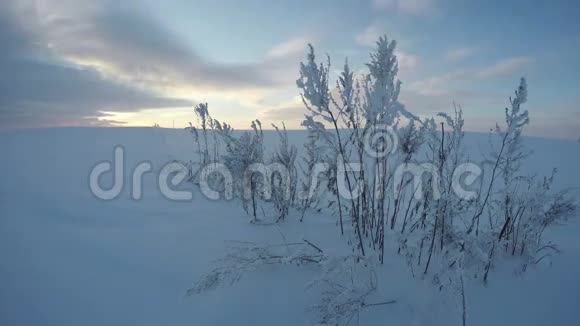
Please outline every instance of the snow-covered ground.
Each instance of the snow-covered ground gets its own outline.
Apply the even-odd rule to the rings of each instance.
[[[145,176],[144,198],[137,202],[130,197],[130,172],[125,174],[125,187],[120,197],[112,201],[103,201],[94,197],[88,189],[89,171],[98,162],[112,159],[114,145],[123,145],[126,150],[126,170],[142,161],[151,161],[156,172],[166,162],[176,159],[185,160],[192,157],[194,145],[187,131],[153,128],[64,128],[40,130],[26,130],[0,133],[0,325],[310,325],[313,320],[309,307],[316,303],[318,295],[305,287],[315,275],[313,269],[293,267],[272,267],[247,274],[238,284],[195,296],[185,297],[186,290],[224,254],[227,240],[247,240],[257,242],[281,242],[282,234],[287,240],[314,239],[326,250],[344,251],[346,247],[335,225],[335,216],[309,214],[301,225],[294,216],[276,226],[252,226],[236,201],[211,201],[196,193],[192,202],[176,202],[165,199],[157,189],[155,172]],[[559,245],[562,254],[554,258],[552,267],[544,266],[532,269],[523,276],[516,276],[509,270],[495,270],[487,288],[478,283],[469,284],[466,289],[469,311],[469,325],[580,325],[580,224],[572,221],[569,226],[556,228],[547,236]],[[367,310],[361,317],[360,325],[454,325],[460,323],[460,314],[455,306],[428,283],[411,277],[402,259],[391,255],[381,272],[380,298],[398,303]],[[524,143],[535,152],[528,160],[527,170],[547,175],[554,166],[559,169],[557,188],[580,187],[580,142],[527,138]],[[473,154],[486,147],[486,135],[468,134],[467,141]],[[290,132],[293,143],[303,143],[305,132]],[[265,141],[275,141],[272,133]],[[578,199],[580,188],[573,188]]]

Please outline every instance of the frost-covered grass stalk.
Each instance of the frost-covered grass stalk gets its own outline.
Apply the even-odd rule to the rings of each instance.
[[[345,150],[343,140],[340,133],[339,124],[341,112],[340,108],[333,107],[332,104],[329,85],[329,79],[330,63],[326,64],[317,64],[313,47],[309,44],[309,52],[307,56],[307,63],[300,63],[300,77],[297,81],[297,86],[302,89],[302,98],[305,106],[309,112],[302,124],[311,133],[324,140],[321,150],[329,149],[331,152],[330,159],[327,163],[334,167],[335,172],[337,170],[336,165],[344,163]],[[343,206],[341,202],[341,197],[337,189],[335,194],[338,205],[339,219],[341,233],[344,234],[343,215]],[[319,116],[325,123],[330,123],[334,129],[334,133],[327,130],[325,126],[322,122],[316,120]],[[346,175],[349,191],[353,191],[350,182],[350,177]],[[341,176],[335,174],[336,183]],[[339,158],[340,162],[336,162],[336,158]],[[360,244],[362,249],[362,242]]]
[[[194,111],[198,120],[198,126],[194,126],[190,121],[188,129],[193,137],[196,147],[196,153],[198,157],[198,164],[189,163],[190,175],[191,181],[196,182],[199,175],[199,171],[209,164],[219,162],[221,158],[220,139],[222,137],[229,138],[234,129],[228,124],[220,121],[211,117],[207,103],[201,103],[195,106]],[[197,169],[194,170],[194,165],[197,165]]]
[[[283,129],[278,128],[275,124],[272,124],[276,131],[279,138],[279,144],[270,162],[281,166],[286,173],[282,174],[279,173],[273,176],[272,185],[273,190],[272,197],[275,207],[279,214],[278,220],[285,220],[291,207],[294,203],[296,195],[296,190],[298,177],[298,173],[296,165],[297,149],[294,145],[289,145],[288,137],[285,124],[283,123]]]
[[[321,193],[324,187],[322,180],[319,180],[318,173],[316,169],[318,163],[322,161],[322,157],[326,154],[316,145],[319,136],[314,133],[308,133],[308,140],[304,145],[304,153],[300,170],[302,173],[302,178],[300,178],[299,206],[300,214],[300,221],[302,222],[308,209],[316,209],[321,199],[322,194]]]
[[[256,120],[251,123],[252,132],[246,131],[238,138],[230,136],[224,138],[226,145],[226,152],[223,156],[224,164],[233,177],[235,192],[242,201],[243,207],[246,212],[251,212],[253,223],[258,220],[257,212],[260,198],[261,198],[261,190],[263,186],[264,178],[260,178],[259,175],[249,168],[254,164],[264,163],[263,133],[260,120]]]
[[[440,113],[432,117],[421,118],[409,112],[399,100],[401,84],[397,77],[396,42],[381,36],[370,56],[367,73],[355,76],[346,59],[335,87],[330,87],[330,57],[323,63],[317,62],[313,45],[309,46],[305,62],[300,64],[300,75],[297,83],[306,111],[302,125],[309,131],[301,171],[296,168],[297,149],[289,145],[286,129],[275,127],[280,141],[269,163],[282,165],[289,173],[270,179],[246,172],[253,163],[264,163],[263,134],[259,120],[252,122],[252,132],[244,132],[239,139],[220,130],[227,148],[221,158],[233,175],[239,196],[255,221],[264,183],[273,182],[273,197],[270,201],[278,214],[277,222],[285,221],[293,207],[298,208],[301,222],[310,207],[328,207],[337,212],[341,235],[345,234],[353,252],[343,267],[353,272],[363,267],[372,270],[384,262],[386,248],[394,247],[406,260],[413,275],[428,278],[440,289],[459,289],[453,292],[461,298],[463,324],[467,324],[467,301],[464,284],[474,277],[487,283],[493,267],[505,259],[517,259],[523,272],[528,266],[548,259],[558,248],[542,239],[546,229],[573,216],[577,208],[576,201],[565,192],[552,192],[553,175],[544,177],[522,175],[521,166],[528,153],[523,147],[522,134],[529,121],[528,112],[523,108],[528,94],[526,79],[522,79],[505,112],[504,126],[497,125],[490,155],[480,163],[466,160],[463,141],[465,124],[462,108],[454,104],[452,114]],[[373,279],[362,286],[349,284],[336,275],[326,279],[327,288],[319,309],[322,322],[334,324],[352,318],[368,305],[366,298],[381,280]],[[202,163],[209,156],[205,123],[209,116],[206,105],[195,107],[202,124],[201,131],[192,129],[197,138]],[[480,168],[484,175],[468,181],[469,194],[455,190],[458,183],[465,182],[456,173],[466,162]],[[249,196],[242,196],[243,189],[250,189]],[[332,256],[315,262],[332,261]],[[223,269],[213,275],[224,275]],[[297,186],[299,177],[301,186],[298,193]]]
[[[355,234],[355,243],[360,254],[364,257],[366,248],[382,250],[381,261],[384,254],[384,236],[386,192],[389,182],[387,163],[390,155],[384,152],[389,140],[379,137],[376,143],[368,146],[368,139],[375,137],[387,128],[396,129],[401,116],[413,120],[418,119],[408,112],[398,100],[401,84],[396,77],[398,70],[397,60],[395,54],[396,42],[388,41],[386,37],[381,37],[377,43],[377,49],[371,53],[371,62],[367,64],[369,73],[359,78],[355,77],[346,60],[336,87],[337,98],[329,87],[329,75],[330,63],[317,63],[313,47],[310,46],[306,62],[300,65],[300,77],[296,83],[300,89],[304,104],[308,111],[302,124],[311,134],[315,134],[318,141],[311,146],[318,146],[320,151],[333,154],[325,157],[320,157],[321,161],[333,167],[336,172],[328,183],[332,185],[345,181],[349,195],[348,204],[343,204],[344,198],[335,190],[341,232],[344,233],[343,221],[346,215],[350,218]],[[352,158],[358,159],[359,168],[355,172],[355,167],[351,162]],[[377,152],[373,159],[369,160],[368,152]]]

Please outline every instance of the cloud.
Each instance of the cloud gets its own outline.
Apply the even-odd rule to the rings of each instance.
[[[5,125],[14,124],[21,126],[41,126],[69,124],[102,124],[107,118],[105,112],[135,112],[148,109],[190,106],[193,99],[212,101],[228,101],[241,109],[258,108],[260,98],[272,90],[287,86],[294,87],[297,63],[303,55],[306,38],[296,37],[274,46],[260,61],[240,64],[224,64],[203,58],[187,43],[167,28],[140,4],[129,2],[96,1],[85,3],[69,0],[56,2],[45,0],[20,0],[0,3],[0,41],[2,45],[0,64],[3,73],[0,77],[0,111]]]
[[[279,94],[275,98],[271,98],[269,102],[263,104],[266,108],[257,112],[258,117],[268,125],[271,123],[279,124],[283,121],[288,128],[294,129],[301,128],[301,123],[304,119],[304,116],[307,111],[305,107],[301,96],[296,95],[292,96],[290,94],[286,94],[286,96],[290,96],[288,100],[279,101],[283,94]]]
[[[120,78],[127,82],[144,84],[149,86],[162,87],[172,84],[190,84],[202,89],[245,88],[270,85],[276,83],[270,76],[259,69],[260,65],[246,64],[222,64],[209,61],[199,56],[195,49],[191,48],[150,14],[141,6],[134,6],[126,2],[119,4],[108,2],[94,2],[87,9],[84,5],[68,3],[64,6],[41,6],[36,2],[35,10],[36,16],[32,21],[37,22],[32,28],[43,42],[50,45],[51,50],[56,54],[74,64],[91,66],[112,78]]]
[[[355,35],[354,39],[355,43],[361,46],[368,47],[375,46],[377,41],[378,41],[379,37],[386,35],[389,39],[393,40],[397,40],[397,44],[401,44],[400,40],[409,40],[396,33],[393,29],[386,26],[381,22],[376,22],[371,24],[359,33]]]
[[[531,59],[527,57],[514,57],[501,60],[491,65],[475,68],[458,69],[447,73],[436,75],[430,77],[415,81],[409,84],[410,89],[419,94],[429,96],[438,96],[448,94],[451,87],[464,87],[470,83],[480,80],[487,80],[512,75],[522,70],[527,64],[531,62]]]
[[[380,36],[384,35],[385,31],[378,26],[374,24],[369,26],[359,34],[355,35],[355,42],[359,44],[359,45],[368,46],[372,46],[376,43]]]
[[[474,47],[460,47],[462,48],[457,48],[449,50],[446,54],[445,56],[447,60],[453,62],[457,62],[465,60],[467,58],[472,56],[477,53],[478,49]]]
[[[410,83],[408,88],[414,92],[421,95],[426,96],[437,96],[446,95],[449,91],[449,85],[455,82],[462,80],[466,80],[469,75],[468,71],[462,70],[458,70],[456,71],[433,76]]]
[[[437,12],[439,8],[438,8],[436,0],[372,0],[372,4],[374,8],[382,10],[389,10],[394,11],[405,14],[416,15],[416,16],[429,15]]]
[[[494,94],[467,90],[460,88],[448,88],[444,92],[429,94],[410,88],[402,88],[400,97],[400,101],[412,112],[418,115],[428,116],[432,116],[440,112],[448,112],[453,110],[453,104],[456,103],[468,108],[484,103],[492,105],[498,103],[492,102],[498,99],[503,99],[503,97],[499,97]]]
[[[355,36],[355,42],[360,45],[367,47],[372,47],[376,46],[376,42],[378,41],[379,37],[386,35],[385,29],[381,27],[377,24],[372,24],[360,33]],[[420,64],[420,60],[419,56],[409,53],[400,49],[399,42],[395,51],[395,55],[397,56],[399,67],[403,72],[403,73],[412,71]]]
[[[272,88],[287,83],[289,59],[295,59],[300,47],[307,42],[302,38],[295,38],[274,47],[263,59],[256,62],[234,64],[216,62],[200,56],[194,47],[169,29],[140,3],[126,1],[119,3],[108,1],[95,1],[88,4],[72,1],[53,3],[46,0],[26,0],[29,10],[20,14],[21,19],[43,44],[50,44],[50,50],[56,55],[75,65],[89,66],[97,70],[110,79],[118,79],[126,83],[137,84],[163,91],[168,88],[182,87],[200,93],[220,91],[238,91],[243,89]],[[294,73],[296,61],[293,61]]]
[[[148,107],[169,107],[191,105],[188,101],[161,96],[141,89],[105,79],[95,70],[68,65],[50,54],[33,32],[16,19],[16,7],[10,2],[0,3],[0,41],[2,45],[0,56],[0,110],[1,116],[0,127],[14,127],[106,124],[106,117],[101,111],[106,108],[118,110],[135,110]]]
[[[515,57],[501,60],[495,63],[486,66],[460,69],[432,76],[411,82],[404,87],[401,92],[401,100],[411,110],[420,114],[432,114],[442,111],[448,111],[455,102],[468,107],[494,107],[501,108],[505,103],[505,94],[499,94],[491,93],[487,90],[482,90],[479,86],[482,81],[491,80],[504,76],[513,77],[515,82],[519,76],[510,76],[518,73],[531,59],[524,57]]]
[[[399,68],[405,71],[410,71],[415,69],[420,63],[420,58],[416,55],[409,54],[405,52],[398,50],[397,49],[395,53],[396,55],[398,60],[399,66]]]
[[[475,73],[476,78],[485,79],[494,78],[503,76],[508,75],[520,70],[531,62],[530,58],[523,56],[520,57],[508,58],[497,63],[491,66],[481,69]]]
[[[298,38],[293,38],[278,44],[271,48],[267,53],[267,57],[272,58],[282,58],[299,54],[299,55],[303,55],[306,51],[308,43],[312,43],[313,42],[301,37],[296,37]]]
[[[301,123],[304,118],[305,113],[307,112],[303,105],[298,105],[294,106],[291,106],[269,109],[263,111],[259,113],[259,118],[262,120],[277,123],[281,122],[285,122],[288,127],[295,128],[299,127]]]
[[[97,72],[86,69],[73,68],[57,64],[27,60],[10,60],[0,59],[0,69],[3,73],[0,77],[0,112],[2,116],[0,127],[54,126],[59,125],[81,125],[92,124],[100,119],[102,110],[113,110],[117,111],[138,110],[144,108],[157,108],[191,106],[191,102],[184,100],[168,98],[121,84],[102,79]]]

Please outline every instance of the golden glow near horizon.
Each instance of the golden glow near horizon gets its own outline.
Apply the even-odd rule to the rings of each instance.
[[[213,118],[231,125],[236,129],[248,129],[252,119],[260,119],[265,129],[271,128],[271,122],[280,125],[284,122],[289,129],[301,129],[300,125],[303,115],[307,111],[304,107],[300,96],[296,95],[287,101],[273,105],[261,102],[265,93],[260,90],[240,90],[235,92],[231,91],[223,92],[208,92],[204,98],[209,105],[210,112]],[[114,126],[123,127],[137,127],[158,125],[165,128],[184,128],[189,126],[189,122],[196,124],[196,117],[194,111],[194,104],[188,107],[175,107],[146,109],[130,112],[110,110],[103,111],[104,116],[99,119]],[[170,96],[191,94],[191,87],[187,86],[179,87],[175,86],[163,91],[162,95]],[[202,102],[191,99],[192,103]],[[241,104],[240,99],[244,99]]]
[[[113,121],[109,124],[116,126],[138,127],[159,125],[160,127],[169,128],[183,128],[187,127],[189,122],[195,119],[192,108],[163,108],[161,109],[149,109],[133,112],[102,112],[107,115],[99,120],[105,121]]]

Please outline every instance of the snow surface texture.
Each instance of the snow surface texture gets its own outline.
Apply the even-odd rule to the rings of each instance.
[[[347,248],[336,226],[336,217],[310,213],[301,225],[295,212],[277,226],[252,226],[236,201],[209,201],[196,191],[193,202],[175,202],[165,199],[157,189],[156,173],[145,175],[144,197],[138,202],[130,198],[130,173],[125,174],[126,184],[120,197],[112,201],[101,201],[90,194],[88,183],[90,169],[98,162],[112,159],[114,145],[123,145],[126,150],[126,166],[130,167],[141,161],[151,161],[156,172],[167,161],[191,159],[194,151],[193,141],[187,131],[153,128],[65,128],[0,133],[0,169],[2,173],[0,184],[0,325],[309,325],[314,321],[310,307],[317,303],[317,293],[305,289],[317,272],[304,267],[274,266],[249,273],[237,284],[186,298],[185,293],[201,275],[212,269],[214,260],[224,256],[229,239],[263,243],[281,243],[283,235],[290,242],[304,238],[313,240],[327,251],[341,251]],[[478,283],[466,284],[468,307],[468,325],[580,325],[580,223],[572,222],[569,226],[555,228],[545,236],[557,243],[562,252],[552,260],[552,267],[545,265],[532,268],[522,276],[515,276],[511,270],[494,270],[487,288]],[[360,325],[460,325],[460,312],[455,303],[445,299],[426,281],[411,277],[403,260],[395,255],[386,258],[377,301],[396,299],[397,303],[366,310],[360,317]],[[576,198],[580,197],[580,142],[525,138],[524,143],[535,152],[527,161],[527,171],[548,175],[555,166],[559,171],[556,182],[557,189],[572,187]],[[466,144],[473,157],[486,148],[487,134],[466,134]],[[300,146],[305,140],[306,133],[290,131],[291,142]],[[277,138],[273,134],[265,136],[266,142],[274,142]]]

